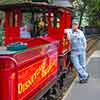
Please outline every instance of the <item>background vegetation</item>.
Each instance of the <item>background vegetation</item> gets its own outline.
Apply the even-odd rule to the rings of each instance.
[[[80,25],[82,25],[84,18],[86,23],[86,20],[89,26],[93,26],[100,27],[100,0],[75,0],[73,4],[74,10],[74,12],[79,13],[75,15],[77,16],[75,17],[78,17],[80,21]]]

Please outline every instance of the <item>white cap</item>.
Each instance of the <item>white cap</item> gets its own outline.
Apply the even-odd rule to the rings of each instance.
[[[79,25],[79,21],[75,19],[73,19],[72,24],[76,24]]]

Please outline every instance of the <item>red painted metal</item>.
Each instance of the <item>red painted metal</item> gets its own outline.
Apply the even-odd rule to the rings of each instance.
[[[27,39],[20,38],[20,23],[21,13],[20,9],[14,9],[16,10],[6,11],[5,22],[5,37],[4,41],[5,45],[8,45],[10,43],[19,42],[23,42],[28,44],[28,48],[29,46],[30,48],[34,46],[36,46],[32,44],[41,45],[37,43],[39,42],[40,44],[41,39],[37,38],[39,39],[29,38],[31,39],[27,38]],[[58,28],[53,27],[52,25],[51,18],[52,13],[50,10],[48,13],[48,37],[50,37],[54,39],[54,40],[58,40],[60,41],[59,44],[60,42],[59,47],[59,54],[61,54],[62,53],[64,49],[66,49],[70,48],[68,46],[65,48],[64,45],[64,29],[66,28],[70,28],[70,21],[71,23],[70,19],[71,20],[70,16],[71,16],[69,11],[65,10],[64,12],[60,12],[61,14],[59,19],[60,19],[59,23],[60,27]],[[69,41],[66,41],[66,44],[69,44]],[[9,21],[11,21],[11,24],[9,24]]]
[[[17,63],[16,62],[12,57],[8,56],[0,56],[0,91],[1,89],[0,94],[0,99],[3,100],[16,100],[17,94],[16,95],[17,91],[17,87],[16,89],[17,86],[16,84],[17,82],[16,69]]]
[[[17,40],[15,39],[20,37],[20,9],[13,9],[11,10],[7,10],[6,13],[5,18],[4,29],[5,31],[4,35],[5,33],[4,43],[5,45],[9,45],[7,44],[14,42],[12,41]]]
[[[60,19],[59,22],[60,27],[58,28],[56,28],[52,26],[51,17],[51,11],[48,12],[48,36],[44,36],[39,38],[24,38],[26,39],[20,38],[20,29],[21,13],[20,9],[13,9],[9,10],[6,10],[5,21],[4,27],[5,31],[4,36],[5,37],[4,42],[6,47],[9,43],[20,42],[27,43],[29,49],[20,52],[15,54],[9,55],[0,55],[0,100],[26,100],[30,98],[32,96],[36,96],[46,84],[56,76],[57,76],[58,66],[59,68],[58,62],[58,58],[59,54],[63,54],[66,49],[68,51],[70,48],[70,44],[68,38],[65,39],[64,36],[64,29],[70,27],[70,12],[64,9],[64,12],[60,12],[61,14],[59,18]],[[63,69],[65,69],[65,64],[67,60],[66,55],[65,55],[61,62],[63,66]],[[11,21],[11,24],[8,22]]]
[[[70,48],[70,44],[67,36],[66,40],[67,39],[65,43],[64,40],[64,29],[69,28],[70,28],[71,22],[71,16],[70,12],[65,10],[64,12],[61,12],[60,21],[60,27],[58,28],[52,27],[51,17],[51,13],[53,12],[49,12],[48,17],[48,26],[49,24],[48,31],[48,36],[52,37],[52,38],[60,41],[59,44],[59,54],[64,53],[62,52],[66,49],[69,49]],[[65,45],[67,46],[64,46]]]
[[[53,77],[57,75],[58,57],[57,46],[57,42],[53,43],[37,48],[33,48],[29,50],[27,50],[23,52],[17,53],[18,54],[0,56],[0,99],[3,100],[25,100],[34,95],[38,92],[42,90],[40,90],[40,87],[41,89],[45,82],[46,83]],[[18,92],[17,90],[18,87]]]

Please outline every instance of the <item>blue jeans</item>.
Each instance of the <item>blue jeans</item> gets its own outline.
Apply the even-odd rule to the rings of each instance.
[[[86,55],[85,51],[84,51],[80,53],[72,52],[71,55],[71,60],[79,76],[79,78],[80,80],[87,79],[88,75],[87,71],[86,70]]]

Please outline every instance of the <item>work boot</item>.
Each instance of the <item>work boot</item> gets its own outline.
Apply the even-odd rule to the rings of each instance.
[[[84,80],[80,80],[79,83],[82,84],[87,83],[89,81],[86,79]]]
[[[88,82],[88,80],[90,76],[88,75],[87,79],[80,80],[79,83],[83,84]]]

